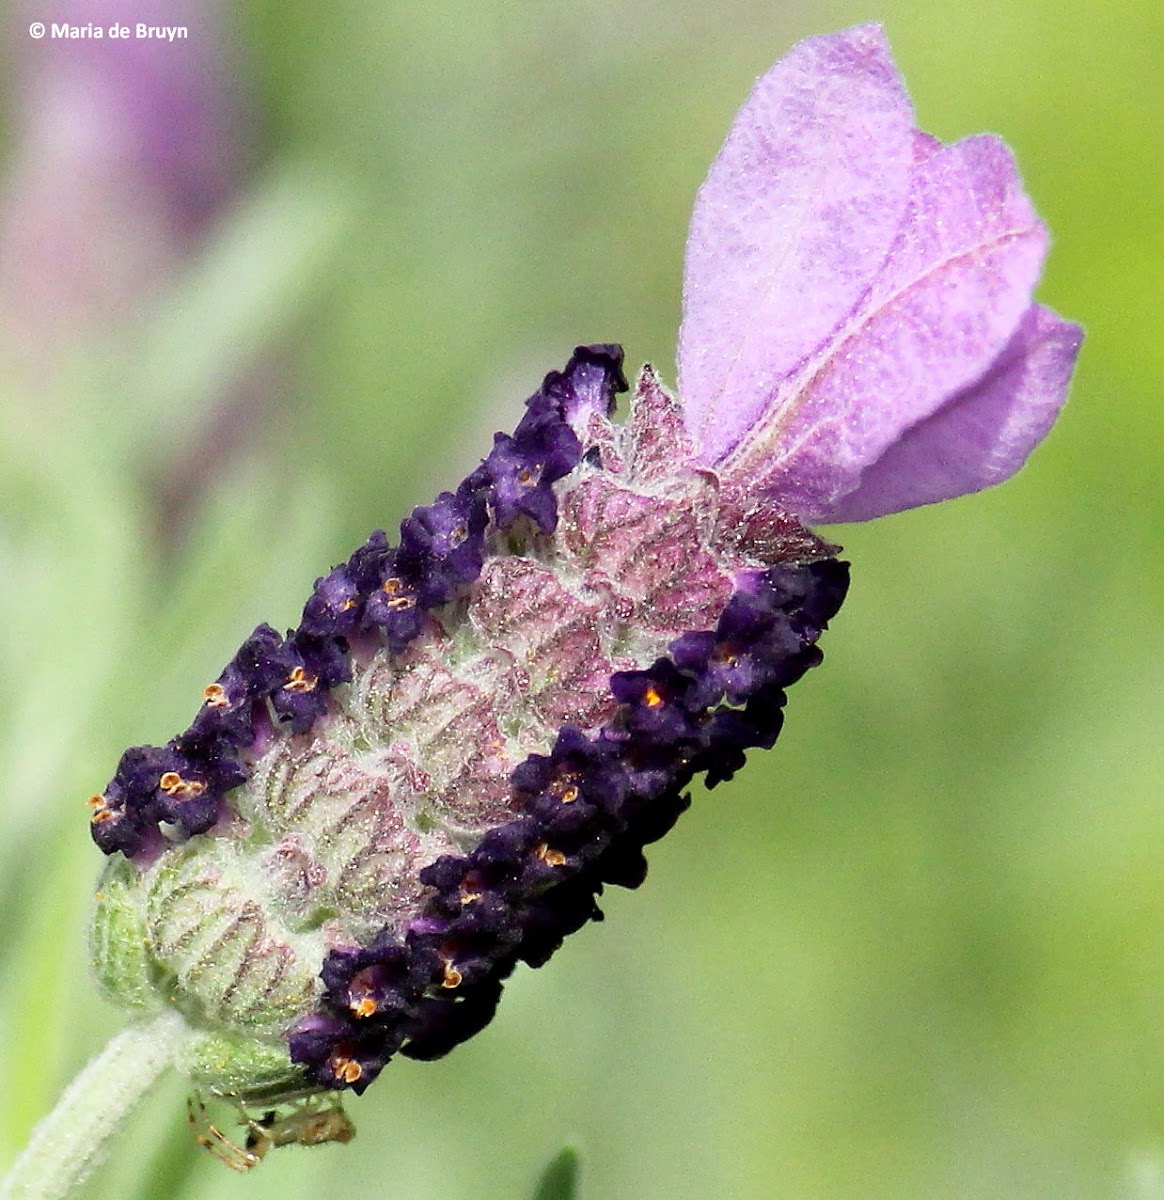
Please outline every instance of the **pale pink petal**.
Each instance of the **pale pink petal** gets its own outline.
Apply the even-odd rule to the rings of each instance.
[[[1033,306],[1011,341],[982,381],[956,396],[932,416],[915,425],[864,473],[856,490],[844,497],[832,513],[818,521],[860,521],[977,491],[1006,480],[1019,469],[1052,426],[1064,401],[1083,335],[1080,328],[1041,306]]]
[[[684,286],[684,319],[679,338],[679,389],[686,421],[704,462],[720,459],[781,393],[781,385],[847,318],[885,262],[904,215],[910,180],[913,120],[911,106],[879,25],[869,25],[802,42],[761,79],[738,116],[696,200],[688,246]]]
[[[763,493],[774,503],[808,521],[827,518],[864,473],[907,430],[939,409],[950,398],[984,376],[1016,331],[1028,308],[1046,249],[1046,233],[1024,193],[1008,148],[996,138],[982,135],[938,150],[920,139],[908,211],[892,252],[858,311],[830,341],[771,397],[761,420],[719,466],[725,477]]]

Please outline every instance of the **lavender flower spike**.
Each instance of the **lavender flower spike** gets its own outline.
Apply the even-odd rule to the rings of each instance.
[[[459,486],[403,520],[396,545],[381,531],[316,583],[296,630],[258,626],[204,693],[190,725],[166,744],[128,749],[104,789],[90,798],[92,838],[109,857],[94,927],[95,966],[111,993],[144,1015],[177,1006],[196,1034],[182,1065],[196,1085],[270,1112],[305,1102],[264,1133],[277,1143],[325,1121],[337,1138],[351,1127],[317,1096],[346,1089],[363,1092],[393,1057],[438,1058],[489,1023],[513,968],[545,964],[567,935],[602,915],[596,901],[607,885],[637,887],[647,874],[643,848],[665,834],[691,800],[685,789],[700,774],[710,786],[733,776],[751,750],[771,748],[781,728],[787,688],[822,660],[817,641],[845,598],[849,572],[830,547],[791,518],[745,509],[693,460],[676,404],[644,367],[625,423],[612,423],[616,394],[627,389],[619,346],[578,347],[563,371],[548,374],[512,434],[497,434],[491,452]],[[206,1132],[201,1137],[240,1169],[253,1162]]]
[[[1010,152],[999,139],[984,134],[947,146],[914,128],[912,107],[879,25],[803,41],[761,79],[738,116],[696,202],[688,244],[678,378],[685,418],[701,459],[738,487],[810,522],[863,520],[982,489],[1012,476],[1048,431],[1064,401],[1083,332],[1031,300],[1047,245],[1047,234],[1023,191]]]
[[[270,1145],[350,1138],[337,1093],[365,1090],[395,1056],[436,1059],[486,1026],[515,967],[543,965],[569,934],[602,915],[597,903],[606,886],[638,887],[648,870],[643,849],[667,832],[688,805],[693,779],[715,787],[777,741],[789,687],[823,659],[817,643],[846,596],[849,565],[801,522],[867,517],[975,489],[1011,474],[1055,418],[1079,343],[1079,330],[1030,302],[1047,241],[1000,142],[978,137],[945,149],[913,128],[908,99],[875,27],[803,43],[764,79],[737,122],[695,206],[680,357],[682,405],[643,367],[623,423],[611,419],[626,383],[620,346],[582,346],[528,399],[521,419],[458,486],[405,518],[395,541],[381,530],[317,581],[295,630],[258,626],[204,692],[189,726],[163,745],[130,748],[90,807],[92,838],[109,857],[93,928],[94,964],[110,992],[143,1017],[176,1007],[191,1032],[181,1065],[196,1085],[238,1103],[250,1133],[240,1148],[210,1126],[200,1138],[238,1170],[254,1165]]]

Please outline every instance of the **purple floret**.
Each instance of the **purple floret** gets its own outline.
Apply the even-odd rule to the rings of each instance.
[[[455,494],[443,492],[434,504],[417,508],[402,522],[400,554],[418,564],[419,590],[425,608],[447,603],[458,586],[470,583],[480,574],[484,560],[484,533],[488,519],[486,498],[483,490],[463,487]]]
[[[91,796],[89,803],[92,813],[90,829],[94,841],[104,853],[109,854],[120,851],[129,858],[140,853],[146,843],[147,835],[155,820],[147,806],[130,803],[130,796],[115,777],[107,786],[103,794]]]
[[[398,652],[419,635],[424,626],[425,609],[422,604],[422,589],[424,582],[423,564],[410,556],[394,550],[380,560],[380,575],[375,589],[366,601],[364,607],[364,627],[378,630],[387,640],[390,650]]]
[[[204,690],[204,703],[185,735],[200,739],[208,739],[237,749],[250,745],[254,737],[254,700],[249,679],[236,660],[232,660],[214,683]]]
[[[113,780],[105,794],[107,803],[115,799],[119,808],[128,815],[125,828],[143,832],[147,825],[166,822],[180,827],[188,834],[203,832],[215,823],[219,815],[221,795],[216,776],[234,777],[228,766],[199,761],[172,744],[165,747],[144,746],[131,748],[123,754]],[[140,838],[125,836],[140,845]]]
[[[313,1013],[299,1022],[287,1035],[291,1060],[301,1065],[310,1079],[323,1086],[333,1088],[349,1087],[360,1095],[379,1073],[392,1053],[398,1048],[402,1034],[386,1035],[383,1030],[370,1027],[361,1027],[353,1020],[344,1020],[327,1014]]]
[[[618,722],[607,734],[614,739],[631,743],[638,748],[679,748],[698,735],[691,713],[696,710],[691,697],[694,681],[667,658],[660,658],[647,670],[618,672],[611,676],[610,687],[613,694],[623,707]]]
[[[319,636],[339,636],[350,635],[358,629],[362,613],[363,597],[348,564],[339,564],[327,575],[316,580],[312,594],[305,605],[300,625],[302,631]]]
[[[607,417],[614,412],[616,395],[629,390],[623,370],[624,353],[622,347],[616,344],[597,344],[577,347],[563,372],[551,372],[546,377],[539,395],[545,397],[568,419],[573,421],[582,414],[593,411]]]
[[[614,744],[602,739],[593,740],[573,726],[564,726],[549,756],[532,755],[517,767],[512,776],[513,789],[530,815],[536,817],[554,837],[570,837],[583,819],[592,829],[604,821],[616,828],[627,792],[627,778]]]
[[[282,679],[269,693],[272,707],[278,718],[288,723],[294,733],[306,733],[328,709],[328,694],[332,688],[351,679],[351,669],[347,641],[341,637],[322,636],[302,630],[290,632],[284,645],[280,663],[284,668]]]
[[[321,976],[327,990],[326,999],[331,1008],[351,1019],[383,1021],[401,1016],[409,1011],[419,989],[413,974],[415,968],[405,948],[389,937],[383,936],[367,947],[342,948],[332,951],[325,963]]]
[[[427,1061],[439,1058],[483,1029],[493,1018],[502,993],[502,981],[494,979],[464,989],[463,993],[455,997],[425,996],[419,1004],[416,1015],[402,1030],[405,1041],[399,1053],[416,1060]]]
[[[557,504],[551,486],[554,481],[571,471],[581,457],[581,445],[570,427],[555,417],[547,417],[540,427],[533,425],[521,439],[502,434],[496,434],[493,450],[482,465],[490,487],[496,522],[500,529],[508,530],[523,516],[528,517],[544,534],[553,532],[557,524]]]
[[[568,420],[590,407],[604,415],[612,410],[615,393],[626,390],[620,347],[603,345],[577,348],[563,372],[551,372],[545,377],[541,389],[527,400],[527,410],[513,435],[496,434],[493,450],[471,479],[487,483],[497,525],[505,531],[526,516],[544,533],[552,533],[557,525],[557,503],[551,485],[571,472],[582,459],[582,445]]]

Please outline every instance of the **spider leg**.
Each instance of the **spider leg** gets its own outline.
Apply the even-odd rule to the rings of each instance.
[[[200,1094],[187,1098],[188,1121],[196,1141],[216,1158],[234,1171],[243,1173],[259,1165],[270,1143],[262,1127],[248,1120],[253,1132],[248,1137],[247,1147],[240,1146],[213,1124]],[[252,1136],[256,1136],[254,1145],[250,1145]]]

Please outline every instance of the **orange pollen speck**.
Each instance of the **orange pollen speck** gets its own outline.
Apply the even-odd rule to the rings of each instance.
[[[382,589],[385,594],[391,596],[397,593],[400,589],[402,585],[402,581],[397,577],[389,577],[382,585]]]
[[[206,787],[205,783],[197,780],[184,780],[178,772],[168,771],[161,776],[157,786],[171,796],[196,796],[202,794]]]
[[[388,601],[388,607],[394,610],[399,611],[410,609],[415,603],[415,599],[410,596],[402,595],[395,597]]]
[[[204,688],[203,693],[204,700],[208,707],[212,707],[219,708],[228,706],[229,701],[224,688],[219,683],[213,683]]]
[[[313,691],[317,685],[318,681],[317,677],[308,672],[301,666],[297,666],[292,669],[288,682],[283,685],[283,690],[299,693],[307,693]]]
[[[565,864],[566,860],[566,855],[561,851],[552,849],[545,843],[540,843],[534,851],[535,856],[551,866],[560,866]]]
[[[482,893],[473,891],[466,891],[464,889],[461,893],[460,901],[463,906],[477,901],[481,899]]]
[[[348,611],[357,606],[358,602],[355,598],[349,598],[342,603],[339,607],[341,611]]]
[[[536,464],[532,467],[526,468],[519,472],[517,476],[518,482],[523,486],[530,486],[536,484],[540,478],[542,468],[542,464]]]
[[[644,704],[649,708],[656,708],[661,706],[664,702],[663,697],[654,686],[648,685],[644,693],[643,700]]]
[[[335,1077],[345,1083],[352,1084],[359,1080],[364,1073],[361,1065],[354,1060],[339,1055],[332,1061],[332,1069]]]
[[[579,794],[578,788],[572,784],[564,787],[559,794],[559,798],[562,803],[567,804],[575,802],[578,798]]]
[[[462,974],[455,966],[451,960],[446,959],[444,963],[444,972],[441,987],[448,989],[453,989],[457,987],[461,984],[463,978]]]
[[[94,810],[91,819],[91,824],[95,825],[104,823],[115,818],[115,812],[108,807],[108,803],[104,795],[91,795],[87,801],[87,805]]]
[[[450,544],[456,546],[462,544],[466,539],[468,535],[468,531],[467,526],[462,523],[452,530],[449,539]]]
[[[352,1002],[350,1006],[354,1014],[358,1017],[365,1018],[374,1015],[378,1010],[378,1005],[373,997],[365,995]]]

